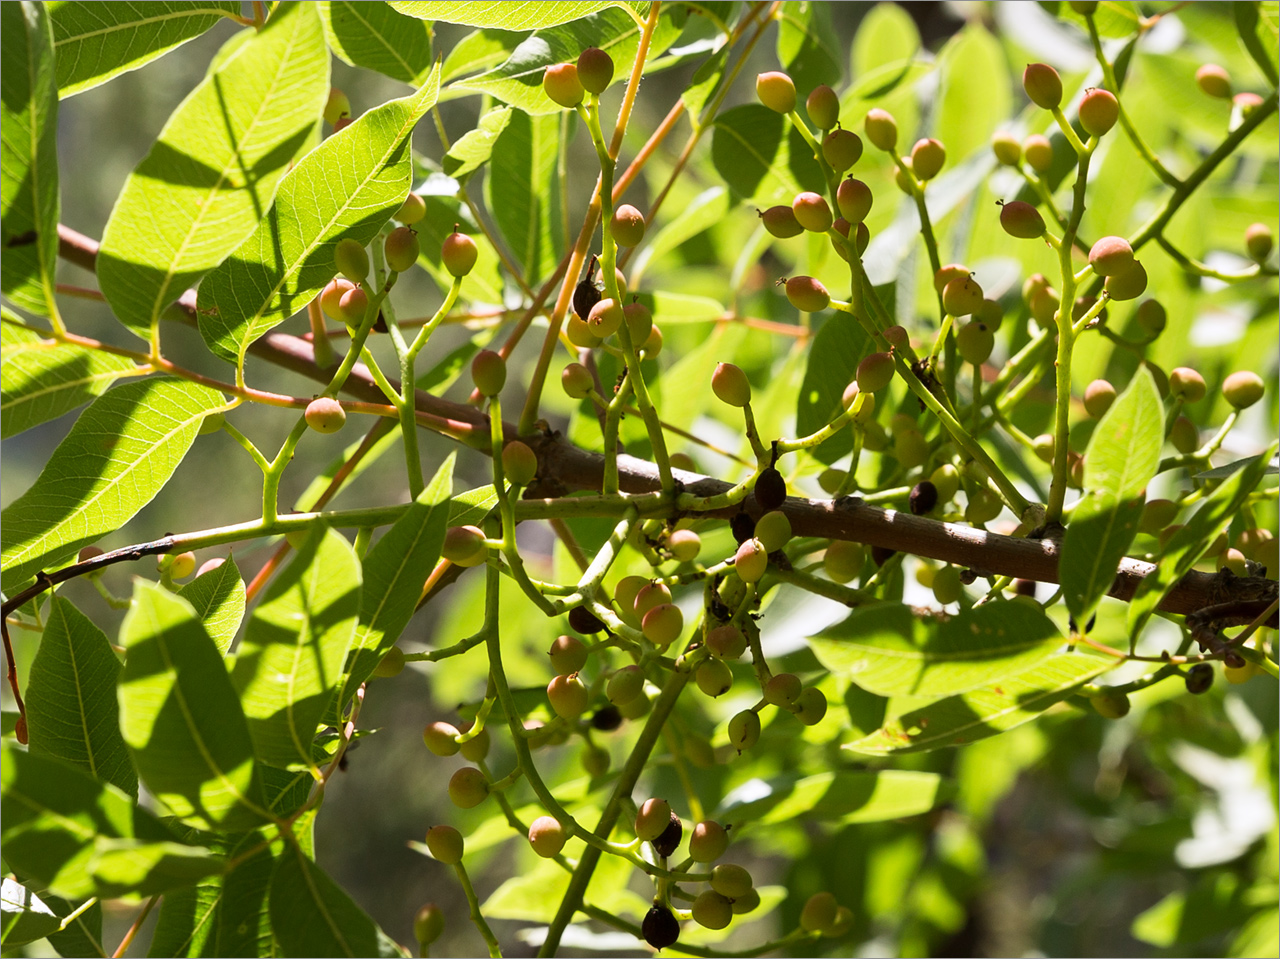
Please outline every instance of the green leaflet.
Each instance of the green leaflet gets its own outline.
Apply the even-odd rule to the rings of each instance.
[[[1142,580],[1129,604],[1127,626],[1131,637],[1137,637],[1159,604],[1181,577],[1191,570],[1211,541],[1229,525],[1268,469],[1269,462],[1276,452],[1277,444],[1273,443],[1268,449],[1219,484],[1181,529],[1176,532],[1165,545],[1155,572]]]
[[[224,18],[240,15],[239,2],[178,2],[49,2],[57,60],[58,94],[63,97],[72,96],[106,82],[119,74],[137,69],[174,48],[200,35]]]
[[[409,137],[418,119],[437,101],[438,68],[416,93],[371,110],[302,158],[280,183],[274,205],[253,234],[202,281],[199,294],[199,329],[214,354],[240,364],[248,345],[311,301],[336,272],[332,254],[338,240],[349,236],[367,245],[407,196],[411,175]]]
[[[560,119],[556,115],[533,116],[515,110],[494,142],[489,174],[485,179],[486,202],[529,286],[534,287],[557,267],[566,244],[560,210],[559,181],[555,174],[559,143]]]
[[[821,170],[805,140],[783,116],[758,103],[737,106],[718,115],[714,124],[712,158],[717,170],[737,197],[765,206],[778,202],[788,203],[801,191],[825,192]]]
[[[295,845],[289,844],[277,863],[270,882],[269,908],[272,927],[284,955],[369,957],[382,954],[380,931],[371,918],[322,870]]]
[[[732,212],[733,202],[728,191],[722,186],[713,186],[705,190],[693,199],[668,223],[655,233],[646,236],[646,241],[628,271],[631,286],[640,287],[646,268],[657,258],[676,249],[685,242],[710,229],[727,217]],[[665,309],[660,314],[665,324],[670,321],[670,313]],[[659,292],[652,295],[656,299],[666,299],[672,295]]]
[[[0,435],[8,438],[79,407],[105,391],[116,379],[134,372],[136,368],[133,360],[105,352],[43,338],[38,332],[16,325],[20,320],[5,307],[4,319],[0,324]]]
[[[1122,499],[1140,496],[1158,468],[1163,435],[1163,410],[1159,393],[1149,370],[1141,366],[1129,385],[1098,423],[1086,451],[1084,470],[1085,490],[1098,491]]]
[[[1072,616],[1082,626],[1114,581],[1118,565],[1134,539],[1143,506],[1143,492],[1158,468],[1163,428],[1163,409],[1158,390],[1149,371],[1143,366],[1095,427],[1085,454],[1084,484],[1087,494],[1074,511],[1063,540],[1059,568],[1066,604]]]
[[[837,312],[826,319],[816,335],[813,346],[808,352],[804,377],[797,401],[796,428],[798,435],[809,435],[827,425],[840,410],[843,391],[854,380],[858,362],[873,350],[873,343],[860,324],[849,314]],[[852,450],[852,430],[842,430],[816,448],[813,455],[828,465]]]
[[[0,936],[6,949],[43,938],[58,930],[61,920],[50,907],[27,888],[12,879],[4,878],[0,887]]]
[[[359,616],[346,665],[346,678],[336,704],[339,715],[360,684],[367,679],[382,657],[396,641],[414,613],[424,585],[439,559],[445,533],[449,523],[455,454],[450,454],[424,491],[369,551],[362,562],[363,578]]]
[[[1137,532],[1143,509],[1142,497],[1121,501],[1108,493],[1090,492],[1076,505],[1063,539],[1058,568],[1065,601],[1071,615],[1082,628],[1115,579],[1119,563],[1129,548]]]
[[[996,127],[1010,116],[1012,105],[1008,60],[1000,43],[980,23],[971,23],[948,41],[939,55],[941,82],[937,126],[931,135],[945,144],[948,159],[947,168],[952,168],[978,150],[989,152],[989,140]]]
[[[226,47],[232,49],[171,115],[154,146],[126,181],[103,233],[97,268],[100,285],[117,318],[133,333],[148,340],[164,309],[243,242],[261,221],[291,161],[316,124],[329,91],[328,56],[316,7],[308,2],[279,5],[261,31],[248,30],[249,40],[233,37]]]
[[[272,581],[252,615],[232,669],[231,680],[242,701],[257,758],[270,765],[283,767],[311,761],[311,745],[324,711],[342,677],[342,668],[355,632],[361,601],[361,569],[351,545],[338,532],[317,526],[285,570]]]
[[[233,558],[229,556],[220,566],[199,576],[179,589],[178,594],[191,605],[221,654],[226,654],[243,618],[246,604],[246,588]]]
[[[30,749],[84,768],[95,778],[115,786],[131,796],[137,796],[137,775],[120,732],[117,687],[122,667],[104,633],[68,601],[55,595],[51,600],[45,629],[31,670],[26,691]]]
[[[1065,698],[1074,688],[1113,668],[1117,660],[1075,653],[1064,653],[1050,657],[1032,668],[985,687],[931,702],[919,697],[901,697],[888,700],[885,720],[878,730],[843,747],[857,753],[877,755],[922,751],[962,745],[995,735],[1034,719],[1046,709]]]
[[[175,890],[163,896],[148,955],[159,957],[194,957],[217,954],[212,949],[216,942],[218,908],[222,894],[222,876],[214,876],[187,887]]]
[[[179,844],[163,824],[115,787],[94,780],[87,772],[61,761],[21,750],[5,740],[1,765],[0,834],[8,866],[57,895],[73,899],[89,896],[115,897],[127,894],[149,895],[191,882],[222,869],[222,861],[202,847]]]
[[[512,118],[512,108],[503,106],[487,111],[479,120],[475,129],[467,132],[451,146],[442,163],[444,173],[462,182],[473,172],[489,160],[493,153],[496,143]]]
[[[895,603],[880,603],[857,609],[849,617],[812,638],[809,643],[823,665],[876,695],[935,697],[976,690],[1006,677],[1021,673],[1048,658],[1063,641],[1058,629],[1039,607],[1019,602],[999,602],[961,611],[953,616],[917,617],[909,606]]]
[[[594,3],[565,4],[575,8],[574,22],[554,21],[560,25],[538,30],[520,44],[502,64],[481,74],[456,81],[449,86],[451,90],[484,92],[529,114],[559,113],[564,109],[549,98],[542,89],[542,80],[546,67],[558,63],[575,61],[582,50],[594,45],[610,54],[615,64],[615,78],[620,80],[629,77],[638,52],[641,27],[623,9],[609,8],[585,16]],[[664,13],[652,38],[648,55],[649,62],[660,54],[679,36],[680,29]],[[542,9],[562,5],[554,3],[503,4],[510,7],[527,6]],[[482,25],[497,26],[508,31],[531,28],[496,22]]]
[[[534,30],[572,21],[612,6],[622,6],[621,0],[584,0],[580,2],[555,2],[524,0],[520,2],[463,2],[444,0],[410,0],[399,2],[392,1],[387,5],[402,14],[412,17],[478,27],[489,27],[512,31]]]
[[[779,27],[776,44],[776,52],[782,67],[792,79],[801,98],[820,84],[836,85],[841,77],[841,54],[831,19],[831,8],[828,3],[806,1],[786,4],[779,12]]]
[[[798,820],[804,817],[838,821],[844,824],[874,822],[908,817],[926,812],[950,795],[940,775],[931,772],[900,770],[858,771],[843,770],[821,773],[799,779],[778,776],[768,782],[769,794],[746,802],[726,804],[716,816],[720,820],[737,824],[754,821],[764,825]]]
[[[397,12],[385,3],[352,2],[348,0],[324,0],[318,4],[324,23],[325,34],[332,51],[347,63],[372,69],[398,80],[417,86],[424,80],[432,65],[431,40],[427,25],[420,20]]]
[[[203,828],[244,829],[260,824],[266,816],[247,723],[222,658],[189,603],[154,584],[136,580],[133,604],[121,627],[121,641],[127,650],[120,690],[121,730],[134,755],[140,778],[150,792],[169,807],[175,815]]]
[[[56,148],[57,100],[54,71],[53,35],[43,3],[15,2],[0,6],[0,33],[3,37],[3,62],[0,68],[0,208],[0,290],[21,307],[46,316],[57,315],[54,297],[59,209],[58,157]]]
[[[4,591],[11,594],[35,572],[122,526],[162,489],[189,449],[207,412],[223,405],[222,395],[208,387],[169,377],[153,377],[116,386],[94,401],[83,413],[50,458],[32,487],[3,511],[1,535]]]

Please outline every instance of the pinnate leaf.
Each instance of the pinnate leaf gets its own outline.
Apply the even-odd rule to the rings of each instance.
[[[1052,655],[1062,638],[1056,625],[1037,606],[1015,602],[997,602],[939,617],[917,616],[909,606],[893,603],[874,604],[855,610],[849,617],[812,638],[809,643],[824,666],[878,695],[943,696],[977,689],[1030,668]]]
[[[347,63],[371,69],[413,85],[421,83],[432,66],[431,40],[427,25],[419,19],[403,15],[385,3],[352,2],[348,0],[324,0],[319,6],[324,22],[326,36],[332,51]]]
[[[258,825],[264,818],[259,780],[246,718],[221,657],[190,604],[153,583],[136,581],[132,606],[121,628],[121,640],[127,651],[120,689],[121,728],[147,790],[172,810],[175,815],[203,828],[242,829]]]
[[[716,169],[738,197],[764,206],[780,202],[788,204],[801,191],[824,192],[822,173],[807,143],[783,116],[760,104],[751,103],[736,107],[722,113],[716,118],[712,146],[712,156]]]
[[[120,732],[117,687],[122,668],[105,634],[68,601],[56,596],[51,601],[46,624],[27,685],[26,699],[30,749],[82,767],[100,781],[113,784],[131,796],[137,796],[137,775]]]
[[[268,764],[282,767],[311,761],[311,746],[324,710],[342,676],[342,668],[356,628],[361,592],[361,567],[349,543],[336,530],[314,529],[287,568],[271,583],[251,617],[244,639],[238,649],[231,679],[242,700],[257,758]]]
[[[238,364],[251,343],[310,302],[335,274],[334,249],[340,239],[350,237],[366,245],[399,207],[409,190],[411,175],[409,137],[417,120],[437,101],[439,72],[437,68],[418,92],[373,109],[306,155],[281,181],[274,204],[253,234],[201,283],[199,295],[199,329],[213,353]]]
[[[71,411],[104,392],[115,380],[134,371],[136,367],[133,360],[101,351],[42,337],[38,332],[16,325],[17,318],[6,309],[0,328],[0,436],[8,438]]]
[[[0,33],[3,37],[3,67],[0,71],[0,228],[0,289],[16,304],[41,315],[55,315],[54,291],[59,210],[58,156],[56,147],[57,99],[54,71],[53,35],[44,3],[13,2],[0,6]]]
[[[154,377],[117,386],[94,401],[81,415],[63,442],[55,449],[33,486],[2,512],[3,588],[10,593],[37,571],[120,527],[156,495],[169,479],[191,445],[206,414],[224,405],[220,393],[208,387],[169,377]]]
[[[397,639],[413,615],[427,579],[438,561],[449,519],[455,455],[451,454],[441,466],[426,489],[368,552],[364,559],[359,618],[346,664],[346,677],[337,705],[339,712]]]
[[[290,845],[278,861],[271,879],[269,898],[270,917],[275,934],[285,955],[369,957],[381,954],[379,930],[371,918],[318,866],[297,847]]]
[[[134,70],[203,33],[222,19],[239,15],[240,3],[203,0],[196,2],[153,2],[58,2],[49,4],[57,59],[58,95],[67,97],[95,87],[122,73]]]
[[[238,568],[232,557],[228,557],[221,565],[199,576],[178,591],[180,596],[190,603],[220,652],[225,655],[242,621],[246,605],[246,589]]]
[[[1076,653],[1061,653],[1048,658],[1032,668],[984,687],[934,701],[919,697],[896,697],[888,700],[885,719],[880,729],[843,747],[857,753],[877,755],[922,751],[961,745],[990,737],[1037,718],[1046,709],[1064,699],[1073,689],[1114,667],[1117,660]]]
[[[511,31],[534,30],[572,21],[612,6],[622,6],[620,0],[586,0],[579,2],[517,0],[519,2],[496,2],[492,0],[395,0],[387,5],[401,14],[425,20],[434,20],[470,26],[495,28]]]
[[[241,43],[239,35],[230,40],[216,67],[174,111],[151,150],[126,181],[104,232],[96,270],[102,289],[119,321],[146,340],[168,304],[238,247],[260,222],[296,152],[316,125],[329,90],[329,60],[316,7],[309,3],[280,4],[263,28]]]
[[[202,847],[180,844],[162,823],[118,789],[95,779],[84,770],[53,758],[21,750],[5,740],[0,768],[0,840],[4,844],[6,862],[11,868],[56,895],[74,899],[90,896],[115,897],[127,894],[149,895],[191,882],[222,869],[222,861]]]

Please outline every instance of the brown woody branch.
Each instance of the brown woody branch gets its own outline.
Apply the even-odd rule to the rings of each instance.
[[[1018,538],[872,506],[850,496],[837,501],[789,497],[783,508],[796,535],[849,540],[969,567],[980,575],[1012,576],[1041,582],[1059,583],[1059,546],[1055,541]],[[538,455],[540,489],[562,492],[602,489],[604,457],[572,445],[555,431],[521,437]],[[1171,614],[1189,614],[1210,606],[1241,600],[1257,601],[1261,584],[1254,578],[1225,581],[1216,575],[1194,571],[1181,578],[1158,607]],[[249,348],[254,355],[320,382],[327,382],[329,374],[316,365],[311,344],[306,339],[275,332],[260,339]],[[415,395],[419,412],[476,430],[482,436],[488,433],[488,417],[476,407],[455,403],[420,390]],[[628,494],[661,490],[656,464],[623,454],[618,463],[621,490]],[[1109,596],[1126,601],[1132,598],[1142,580],[1156,571],[1155,565],[1127,557],[1121,561]],[[60,225],[60,255],[92,271],[98,243]],[[357,364],[343,390],[355,398],[381,403],[384,397],[366,367]],[[730,483],[676,470],[686,492],[705,498],[729,490]],[[188,290],[178,303],[194,322],[195,293]],[[1271,582],[1262,587],[1266,603],[1275,598],[1278,584]],[[728,518],[741,509],[736,506],[703,514]],[[507,423],[503,430],[512,438],[518,436],[515,425]],[[755,510],[748,497],[747,510]]]

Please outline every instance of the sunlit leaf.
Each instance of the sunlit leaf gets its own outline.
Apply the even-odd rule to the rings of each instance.
[[[919,616],[903,604],[881,603],[857,609],[850,616],[813,637],[809,643],[824,666],[878,695],[943,696],[981,688],[1005,677],[1021,673],[1052,655],[1063,639],[1058,629],[1039,607],[1012,602],[997,602],[947,615]]]
[[[346,677],[337,705],[339,712],[359,685],[367,679],[381,658],[396,641],[414,613],[426,581],[438,561],[449,518],[455,456],[451,454],[422,493],[369,551],[362,562],[363,576],[359,617],[346,666]]]
[[[514,3],[509,0],[394,0],[387,5],[400,13],[425,20],[434,20],[478,27],[488,27],[511,31],[533,30],[573,21],[612,6],[622,6],[621,0],[582,0],[578,2],[563,2],[559,0],[518,0]]]
[[[273,207],[252,235],[200,284],[200,331],[213,353],[238,364],[251,343],[310,302],[335,274],[334,249],[340,239],[350,237],[367,244],[402,203],[409,189],[411,176],[409,137],[417,121],[435,103],[438,90],[438,69],[416,93],[373,109],[308,153],[281,181]]]
[[[119,528],[158,493],[181,462],[209,411],[223,405],[222,395],[206,386],[167,377],[156,377],[115,387],[91,403],[55,450],[32,487],[3,510],[3,587],[8,593],[36,571]]]
[[[39,333],[16,325],[16,317],[5,308],[5,319],[0,326],[0,436],[7,438],[71,411],[104,392],[114,381],[134,371],[135,363],[128,358],[42,337]]]
[[[158,586],[140,580],[135,583],[133,604],[120,630],[126,656],[120,688],[121,729],[134,757],[140,778],[150,792],[179,816],[205,828],[252,828],[264,819],[261,792],[247,723],[222,658],[189,603]]]
[[[59,193],[57,142],[57,91],[55,87],[53,37],[44,3],[13,2],[0,7],[0,34],[3,38],[3,65],[0,69],[0,226],[0,289],[16,304],[41,315],[55,315],[54,299],[55,271],[58,245]]]
[[[318,121],[329,90],[328,59],[322,27],[314,3],[279,5],[263,29],[237,45],[171,115],[154,146],[126,181],[105,228],[97,264],[100,285],[117,318],[134,334],[146,340],[166,307],[241,244],[258,227],[294,157]]]
[[[111,783],[133,797],[137,795],[137,775],[120,732],[116,691],[122,667],[105,634],[68,601],[56,596],[51,601],[43,636],[28,679],[26,699],[30,749],[82,767],[102,782]]]
[[[427,25],[418,19],[397,13],[388,3],[351,2],[347,0],[324,0],[319,5],[324,21],[326,36],[332,50],[347,63],[368,68],[413,85],[421,84],[432,65],[431,40]]]
[[[204,0],[197,2],[78,2],[49,3],[57,58],[57,75],[59,94],[66,97],[88,90],[122,73],[136,69],[201,34],[225,18],[239,15],[241,3]]]
[[[179,590],[179,595],[191,604],[205,629],[221,653],[227,652],[243,618],[246,602],[246,589],[234,559],[229,556],[221,565],[197,577]]]
[[[318,527],[311,532],[289,565],[271,582],[250,619],[243,642],[238,648],[231,678],[242,700],[257,757],[265,763],[282,767],[311,761],[311,744],[326,705],[342,677],[342,668],[357,625],[361,591],[361,568],[349,543],[338,532]]]
[[[875,755],[921,751],[962,745],[995,735],[1034,719],[1051,706],[1061,701],[1075,688],[1114,667],[1117,660],[1095,656],[1064,653],[1053,656],[1030,669],[988,686],[932,702],[916,697],[889,700],[885,721],[880,729],[843,747],[854,752]]]

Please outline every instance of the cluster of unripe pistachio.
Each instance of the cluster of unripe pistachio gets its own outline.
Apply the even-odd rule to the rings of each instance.
[[[334,265],[338,275],[323,288],[318,298],[320,309],[325,315],[346,325],[353,335],[365,320],[374,291],[369,283],[370,261],[367,249],[356,238],[344,237],[334,246]],[[418,260],[420,249],[418,237],[412,226],[426,216],[426,203],[419,194],[410,193],[394,216],[401,225],[389,231],[383,241],[384,259],[389,269],[397,274],[408,271]],[[474,266],[478,253],[475,241],[460,232],[456,229],[442,243],[442,263],[454,278],[466,276]],[[320,396],[307,405],[304,415],[308,426],[317,432],[333,434],[345,425],[346,413],[340,402],[331,396]]]

